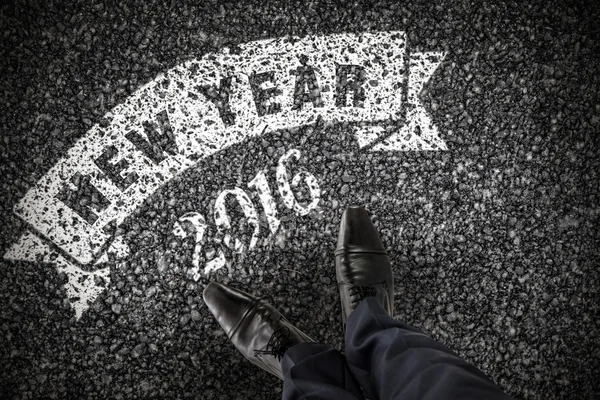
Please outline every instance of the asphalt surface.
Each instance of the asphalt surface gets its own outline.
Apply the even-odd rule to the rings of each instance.
[[[0,7],[1,253],[5,252],[29,226],[13,213],[13,207],[85,132],[147,82],[176,65],[228,47],[265,38],[387,31],[405,31],[410,51],[446,51],[446,57],[420,95],[449,151],[371,152],[360,149],[346,124],[323,123],[275,132],[237,144],[199,162],[161,187],[119,227],[131,252],[126,262],[110,264],[110,284],[78,321],[64,289],[65,277],[50,264],[0,260],[0,399],[138,398],[275,399],[281,396],[281,382],[246,361],[228,341],[202,301],[201,291],[210,278],[269,298],[289,319],[315,339],[341,349],[340,312],[332,256],[343,206],[363,203],[371,212],[393,262],[396,290],[396,317],[423,329],[484,371],[510,395],[528,399],[594,399],[600,394],[599,273],[600,163],[600,7],[593,2],[548,1],[516,2],[470,1],[294,2],[253,1],[241,2],[102,2],[93,0],[62,6],[63,1],[13,2]],[[302,217],[277,202],[283,233],[275,239],[264,236],[255,250],[228,255],[229,265],[196,281],[189,277],[194,241],[173,236],[173,224],[185,213],[212,209],[221,190],[247,183],[263,168],[273,180],[278,159],[292,148],[302,153],[295,165],[315,175],[322,191],[318,209]],[[235,225],[242,220],[228,204]]]

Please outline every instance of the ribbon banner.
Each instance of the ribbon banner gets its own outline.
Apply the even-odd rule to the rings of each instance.
[[[320,115],[325,121],[353,123],[353,133],[360,148],[375,151],[445,150],[446,146],[419,99],[419,94],[445,56],[442,52],[407,53],[405,32],[380,32],[276,39],[252,42],[186,62],[160,75],[106,115],[107,124],[93,126],[26,194],[13,211],[31,226],[4,255],[5,259],[51,263],[68,276],[67,292],[78,319],[102,291],[109,280],[109,267],[100,268],[112,251],[122,258],[127,255],[127,247],[111,233],[158,188],[199,161],[237,143],[277,130],[315,123]],[[92,265],[99,265],[95,271],[89,272]]]

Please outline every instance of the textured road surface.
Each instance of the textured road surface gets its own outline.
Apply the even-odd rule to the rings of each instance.
[[[241,256],[230,255],[232,262],[209,277],[267,297],[291,320],[316,339],[341,349],[339,306],[333,266],[333,248],[343,206],[354,203],[365,204],[372,213],[394,263],[396,317],[420,327],[490,375],[508,394],[527,399],[594,399],[599,395],[600,181],[600,8],[595,2],[547,1],[386,1],[374,2],[264,1],[224,2],[142,1],[104,2],[93,0],[62,6],[63,1],[17,1],[0,7],[0,173],[1,253],[11,246],[27,227],[11,209],[89,128],[146,82],[180,63],[226,47],[266,38],[396,30],[406,32],[410,51],[444,51],[448,54],[420,96],[450,150],[430,152],[362,152],[344,124],[325,124],[277,132],[236,145],[202,161],[158,190],[121,227],[132,251],[127,263],[110,266],[110,286],[77,321],[64,289],[65,277],[49,264],[0,260],[0,399],[157,398],[278,399],[282,383],[243,359],[222,333],[202,301],[201,292],[209,278],[195,281],[188,276],[194,242],[173,236],[173,224],[183,213],[211,209],[220,190],[249,182],[264,167],[272,180],[278,158],[293,147],[302,151],[298,164],[315,175],[323,191],[318,209],[301,218],[278,204],[285,235]]]

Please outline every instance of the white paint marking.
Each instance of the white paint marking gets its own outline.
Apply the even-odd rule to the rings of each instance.
[[[105,116],[109,123],[105,126],[94,125],[27,193],[15,207],[15,213],[72,259],[87,265],[108,259],[101,251],[112,236],[104,229],[109,224],[119,225],[158,188],[197,162],[237,143],[275,130],[314,123],[320,115],[328,122],[370,123],[354,130],[360,148],[373,143],[372,151],[445,150],[446,146],[417,96],[443,58],[443,53],[414,53],[409,60],[409,71],[405,71],[406,37],[405,32],[376,32],[359,34],[342,34],[257,41],[240,45],[241,52],[233,54],[228,49],[176,66],[142,87]],[[319,97],[319,102],[308,101],[295,107],[296,72],[311,66]],[[399,119],[404,111],[401,96],[404,85],[408,85],[407,125],[382,143],[376,143],[383,131],[372,125]],[[5,259],[30,260],[36,252],[30,235],[25,233],[5,255]],[[293,207],[298,213],[307,213],[319,195],[316,181],[308,175],[302,175],[314,199],[310,206],[301,207],[294,198]],[[216,102],[209,94],[227,85],[228,102]],[[336,83],[360,81],[356,91],[336,91]],[[115,240],[109,250],[121,257],[126,256],[127,248]],[[65,261],[59,267],[75,277],[82,270]],[[269,79],[254,87],[251,77],[267,73]],[[79,199],[72,191],[92,192],[91,198]],[[281,107],[263,115],[257,111],[276,104]],[[90,284],[84,288],[94,297],[95,286]],[[297,185],[303,178],[298,174],[291,182]],[[271,217],[270,228],[273,232],[276,224]],[[34,245],[47,246],[37,239]],[[267,97],[259,99],[257,90]],[[279,92],[269,93],[275,87]],[[286,194],[288,203],[293,199]],[[210,266],[222,265],[217,261]],[[15,246],[25,246],[16,251]]]
[[[445,142],[440,139],[438,130],[431,118],[424,108],[419,98],[419,95],[423,88],[424,84],[428,81],[445,57],[445,53],[437,52],[429,52],[411,54],[409,62],[409,80],[407,96],[408,109],[406,118],[407,122],[399,131],[375,146],[370,151],[427,150],[448,150]]]
[[[256,189],[268,222],[269,228],[272,234],[275,234],[279,228],[281,222],[277,216],[277,211],[274,198],[273,197],[264,171],[260,171],[253,180],[248,183],[248,187]]]
[[[258,214],[249,196],[240,188],[235,188],[222,191],[217,198],[215,204],[215,224],[221,231],[226,231],[231,229],[231,222],[226,207],[225,199],[231,194],[236,199],[248,221],[248,224],[253,225],[254,229],[248,246],[238,238],[233,238],[230,234],[226,234],[224,238],[224,242],[229,248],[241,254],[246,248],[251,249],[256,246],[260,232],[260,227]]]
[[[26,195],[15,208],[15,212],[43,235],[79,262],[87,264],[95,259],[110,236],[103,231],[105,225],[114,220],[118,225],[160,186],[201,159],[248,138],[280,129],[314,122],[319,115],[330,121],[346,122],[381,121],[398,118],[402,113],[402,87],[407,83],[404,62],[406,42],[404,32],[380,32],[356,35],[348,34],[252,42],[242,45],[240,54],[231,54],[228,49],[175,67],[140,89],[124,103],[116,107],[106,116],[111,122],[104,128],[95,125]],[[412,94],[417,93],[438,64],[428,59],[442,53],[416,53],[410,59],[409,100],[415,103],[416,110],[409,114],[409,127],[420,126],[429,149],[445,148],[429,118]],[[76,173],[90,177],[90,184],[106,198],[107,206],[90,209],[96,219],[90,223],[56,196]],[[353,64],[364,68],[364,100],[361,106],[335,106],[336,67],[340,65]],[[301,59],[314,68],[323,101],[322,107],[316,107],[309,101],[300,109],[293,109],[293,98],[296,76],[290,71],[301,66]],[[144,141],[152,141],[145,131],[148,125],[161,126],[158,116],[165,112],[168,118],[176,150],[162,149],[162,161],[156,163],[130,138],[136,135]],[[258,116],[250,81],[252,74],[273,72],[274,85],[282,91],[273,101],[280,102],[281,112]],[[123,191],[106,177],[95,162],[110,145],[119,151],[113,160],[124,160],[129,164],[120,174],[121,178],[135,172],[139,178]],[[231,77],[229,105],[236,120],[233,125],[225,126],[216,106],[205,97],[202,87],[211,86],[218,87],[225,77]],[[418,150],[422,143],[415,140],[405,143],[392,141],[373,149],[398,150]],[[366,127],[366,134],[357,133],[361,145],[372,142],[375,137],[374,129]],[[81,239],[76,242],[71,240],[75,235]]]
[[[20,238],[18,242],[11,246],[3,258],[8,260],[23,261],[55,265],[59,273],[63,273],[67,276],[68,280],[65,286],[66,294],[78,320],[82,315],[96,299],[100,293],[106,289],[110,282],[110,271],[109,267],[101,268],[92,272],[84,271],[75,264],[69,261],[62,255],[52,250],[48,244],[30,231],[26,231]],[[103,280],[105,286],[98,285],[95,281],[97,279]]]
[[[199,269],[200,255],[202,249],[202,245],[206,229],[206,220],[202,214],[195,212],[191,212],[183,215],[175,224],[173,232],[176,236],[183,238],[187,237],[187,233],[182,224],[187,222],[191,225],[195,232],[195,247],[193,252],[191,273],[194,280],[198,281],[200,277]]]
[[[280,158],[276,172],[278,189],[282,199],[286,207],[293,210],[301,216],[307,215],[312,210],[316,208],[320,199],[320,188],[316,179],[313,175],[305,171],[300,172],[294,176],[290,186],[290,181],[286,164],[290,158],[300,159],[300,152],[296,149],[292,149]],[[312,199],[308,205],[302,206],[296,199],[292,189],[298,187],[303,178],[309,189]]]
[[[386,134],[386,130],[384,126],[374,125],[376,126],[370,126],[355,128],[355,136],[359,145],[361,149],[370,144],[374,142],[382,136]]]

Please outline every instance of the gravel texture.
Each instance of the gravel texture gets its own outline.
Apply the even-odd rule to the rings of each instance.
[[[360,150],[346,124],[325,124],[280,131],[233,146],[202,161],[162,187],[120,227],[132,252],[126,263],[111,265],[111,285],[77,322],[64,291],[65,278],[50,265],[0,260],[0,399],[140,398],[275,399],[281,396],[281,382],[241,358],[203,303],[201,293],[208,279],[192,280],[189,274],[194,241],[174,237],[171,226],[184,213],[211,209],[219,192],[228,187],[246,185],[262,168],[273,181],[278,158],[295,147],[302,155],[290,168],[304,168],[316,176],[323,191],[319,209],[301,218],[278,203],[284,232],[275,240],[262,239],[258,249],[241,255],[229,254],[230,263],[210,278],[265,296],[309,335],[336,348],[342,347],[339,304],[332,256],[343,206],[358,202],[369,207],[395,268],[396,316],[423,329],[490,375],[504,390],[520,399],[592,399],[599,395],[600,181],[600,7],[595,2],[549,1],[378,1],[333,2],[295,1],[196,2],[178,1],[66,2],[56,1],[16,1],[0,6],[0,252],[4,253],[27,226],[12,213],[12,208],[91,126],[145,83],[182,62],[248,41],[285,36],[397,30],[407,32],[409,51],[446,51],[448,55],[420,95],[450,150],[437,152],[368,152]],[[234,226],[241,220],[230,204]]]

